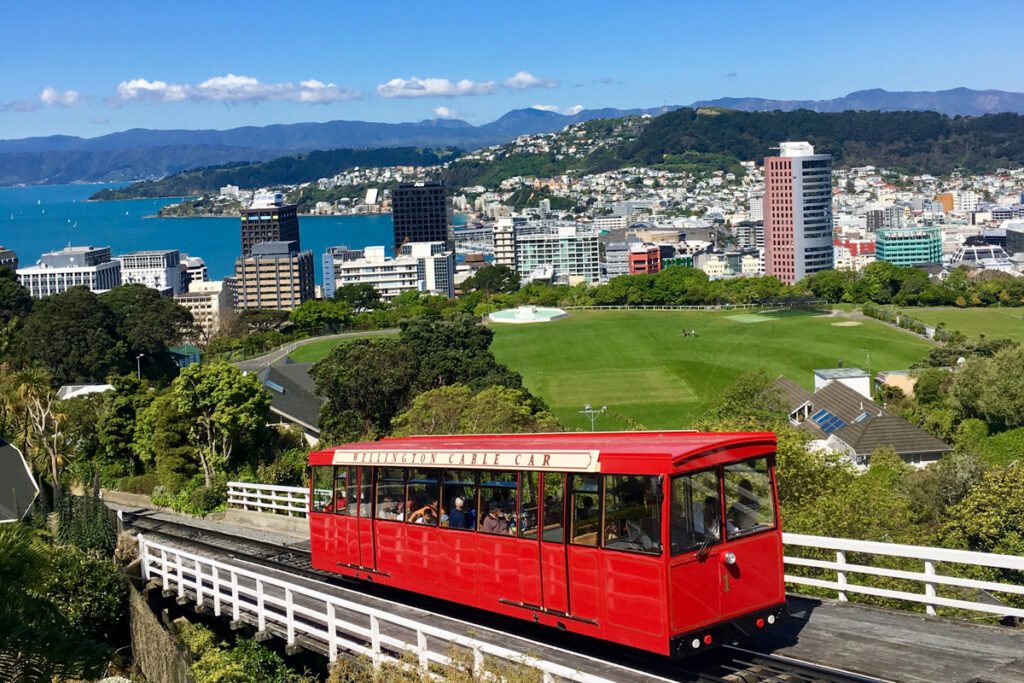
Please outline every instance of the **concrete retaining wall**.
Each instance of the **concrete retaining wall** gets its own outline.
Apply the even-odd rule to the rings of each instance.
[[[189,672],[189,658],[185,647],[165,627],[156,616],[147,598],[147,593],[141,592],[133,586],[130,592],[130,622],[131,638],[135,662],[149,683],[194,683]]]
[[[218,520],[231,524],[305,538],[309,539],[309,521],[305,518],[273,514],[229,508],[224,513],[211,513],[206,519]]]

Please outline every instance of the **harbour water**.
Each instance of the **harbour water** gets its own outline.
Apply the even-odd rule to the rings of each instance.
[[[211,278],[218,279],[233,273],[235,259],[241,251],[238,218],[153,218],[160,207],[178,200],[172,199],[153,199],[99,202],[86,201],[94,192],[111,185],[78,184],[20,187],[0,187],[0,244],[17,252],[22,265],[33,265],[43,252],[56,250],[70,244],[79,245],[110,246],[114,255],[138,250],[173,249],[205,259]],[[374,245],[386,245],[390,254],[392,235],[391,215],[365,215],[300,217],[300,236],[302,249],[314,251],[318,282],[322,282],[321,256],[329,246],[342,245],[358,248]]]

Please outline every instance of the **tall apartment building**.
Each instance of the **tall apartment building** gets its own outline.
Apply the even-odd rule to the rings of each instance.
[[[749,206],[748,215],[750,221],[763,221],[764,215],[764,196],[754,196],[749,199]]]
[[[524,217],[519,216],[511,217],[499,217],[493,228],[494,260],[495,265],[504,265],[516,271],[515,251],[515,233],[517,225],[524,225],[528,220]]]
[[[629,245],[629,251],[628,255],[629,263],[629,273],[632,275],[655,273],[661,271],[661,251],[658,245],[643,243]]]
[[[605,244],[605,277],[609,280],[622,275],[626,275],[630,274],[630,258],[629,245],[625,242],[610,242]]]
[[[402,183],[391,193],[392,215],[394,230],[394,254],[399,255],[403,244],[419,242],[443,242],[447,251],[454,251],[453,211],[444,186],[441,182],[417,182],[415,183]]]
[[[183,291],[188,291],[190,286],[194,282],[205,282],[210,280],[207,266],[201,257],[195,257],[182,253],[180,257],[181,268],[183,272]]]
[[[886,212],[882,209],[871,209],[866,211],[865,212],[865,218],[866,230],[869,232],[875,232],[885,227]]]
[[[954,197],[954,207],[956,211],[969,212],[977,210],[978,203],[980,198],[976,192],[972,190],[967,190],[956,193]]]
[[[297,241],[272,241],[253,245],[249,256],[236,259],[235,268],[235,306],[239,309],[267,309],[290,310],[313,298],[315,286],[313,256],[311,251],[301,252]]]
[[[283,194],[279,192],[256,192],[250,207],[241,209],[241,235],[242,257],[248,257],[254,245],[266,242],[295,242],[298,249],[300,247],[299,224],[296,205],[286,205],[283,201]]]
[[[345,286],[357,284],[370,284],[377,290],[383,300],[388,302],[406,291],[416,291],[450,297],[454,297],[454,283],[455,263],[454,252],[446,249],[443,241],[422,243],[407,243],[401,248],[398,257],[386,257],[384,246],[371,246],[363,250],[360,258],[347,258],[356,251],[344,254],[345,258],[333,261],[335,289]]]
[[[16,270],[19,281],[33,297],[40,298],[63,292],[75,286],[84,286],[95,292],[107,291],[121,284],[120,263],[111,259],[110,247],[69,247],[58,251],[44,253],[36,265]]]
[[[0,267],[6,267],[14,270],[18,270],[19,261],[17,255],[14,251],[1,246],[0,247]]]
[[[896,205],[885,207],[884,212],[883,227],[887,229],[897,229],[902,228],[905,224],[905,214],[904,207]]]
[[[119,256],[121,267],[121,284],[141,284],[160,291],[169,291],[173,294],[180,294],[186,289],[185,276],[181,269],[180,254],[178,250],[160,250],[158,251],[138,251]]]
[[[186,292],[175,295],[175,301],[188,310],[192,315],[200,331],[203,338],[208,339],[217,333],[221,327],[223,314],[233,308],[232,291],[223,281],[197,281],[190,284]]]
[[[938,226],[922,226],[899,229],[882,229],[876,236],[876,245],[875,252],[877,260],[889,262],[904,267],[933,263],[940,263],[942,259],[942,240],[941,231]]]
[[[831,155],[815,154],[813,146],[806,142],[781,142],[779,157],[766,157],[764,166],[765,188],[764,222],[765,234],[765,273],[779,278],[783,283],[792,284],[811,273],[833,268],[833,231],[832,206]]]
[[[744,221],[736,224],[734,228],[736,236],[736,240],[738,248],[747,248],[751,247],[760,248],[764,248],[764,227],[762,223],[754,223],[750,221]]]
[[[581,282],[595,283],[600,281],[599,233],[593,226],[573,222],[553,221],[528,222],[515,226],[516,269],[523,281],[551,277],[554,282],[573,284]]]
[[[323,286],[322,290],[324,299],[333,299],[336,291],[336,283],[337,273],[335,265],[363,258],[364,250],[356,249],[349,249],[346,245],[329,247],[322,256]]]

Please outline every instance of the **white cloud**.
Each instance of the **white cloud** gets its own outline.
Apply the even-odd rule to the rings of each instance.
[[[253,77],[229,73],[224,76],[212,77],[195,86],[188,84],[171,84],[159,80],[151,81],[141,78],[123,82],[118,85],[116,95],[108,102],[114,106],[130,102],[162,102],[203,101],[233,103],[255,103],[267,101],[288,101],[312,104],[323,104],[359,98],[359,93],[314,79],[300,81],[297,86],[292,83],[263,83]]]
[[[557,85],[556,81],[549,79],[539,78],[525,71],[519,71],[513,76],[501,82],[505,87],[513,89],[548,88],[552,88]]]
[[[7,112],[17,112],[21,113],[34,111],[40,109],[42,105],[38,101],[26,100],[20,100],[6,103],[0,106],[0,111]]]
[[[455,118],[460,114],[455,110],[448,107],[440,106],[434,109],[433,112],[437,118],[446,119]]]
[[[567,109],[564,113],[571,116],[579,113],[584,109],[583,105],[577,104]]]
[[[533,104],[530,108],[549,112],[553,112],[557,113],[560,109],[555,105]]]
[[[81,94],[77,91],[71,90],[60,91],[52,87],[44,87],[39,96],[39,101],[45,105],[71,106],[81,102],[82,98]]]
[[[446,78],[426,78],[412,77],[408,79],[395,78],[383,84],[378,85],[377,90],[380,96],[387,98],[446,97],[489,95],[502,88],[518,90],[555,87],[556,81],[536,77],[527,72],[521,71],[502,81],[474,81],[465,79],[454,82]]]

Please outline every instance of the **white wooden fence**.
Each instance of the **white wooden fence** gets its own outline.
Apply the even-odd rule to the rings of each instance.
[[[320,642],[333,662],[342,651],[367,657],[376,669],[386,664],[408,668],[411,657],[422,671],[428,671],[431,665],[450,666],[454,663],[450,654],[457,650],[468,653],[475,676],[485,676],[486,657],[539,670],[546,683],[563,680],[585,683],[612,683],[610,679],[580,672],[563,665],[351,601],[310,588],[152,541],[138,534],[141,570],[144,581],[158,580],[164,590],[176,593],[178,598],[212,610],[216,616],[229,615],[235,622],[252,621],[261,633],[275,632],[293,646],[300,637]]]
[[[275,514],[303,517],[307,516],[309,505],[309,490],[303,487],[284,486],[243,482],[228,482],[227,501],[229,507]]]
[[[786,574],[785,579],[788,583],[835,590],[840,601],[847,601],[849,592],[924,604],[927,614],[935,615],[937,606],[1024,619],[1024,610],[990,602],[937,596],[936,586],[945,586],[989,592],[1017,595],[1024,595],[1024,585],[963,578],[940,573],[938,569],[952,565],[965,565],[1024,572],[1024,557],[939,548],[783,533],[783,541],[788,546],[797,546],[835,552],[835,561],[786,556],[783,560],[787,566],[808,567],[836,572],[834,580],[813,578]],[[847,553],[865,554],[917,560],[921,561],[923,571],[910,571],[860,564],[852,564],[847,561]],[[850,581],[850,574],[886,577],[916,582],[922,585],[923,590],[919,593],[861,585]]]
[[[835,590],[840,601],[847,601],[852,593],[888,598],[923,604],[928,615],[936,614],[936,607],[945,607],[1024,619],[1024,610],[990,602],[938,596],[936,587],[941,586],[1003,594],[1024,595],[1024,585],[979,580],[941,574],[938,569],[945,565],[966,565],[1024,572],[1024,557],[938,548],[844,539],[789,533],[783,533],[783,544],[835,552],[835,560],[810,559],[786,555],[783,562],[789,567],[808,567],[835,572],[834,580],[786,574],[787,583]],[[229,505],[275,512],[286,510],[288,515],[308,516],[308,490],[304,488],[229,482]],[[847,563],[847,553],[865,554],[917,560],[922,561],[922,572]],[[849,579],[856,574],[914,581],[922,584],[922,591],[918,593],[861,585]],[[245,487],[246,496],[231,495],[235,487]]]

